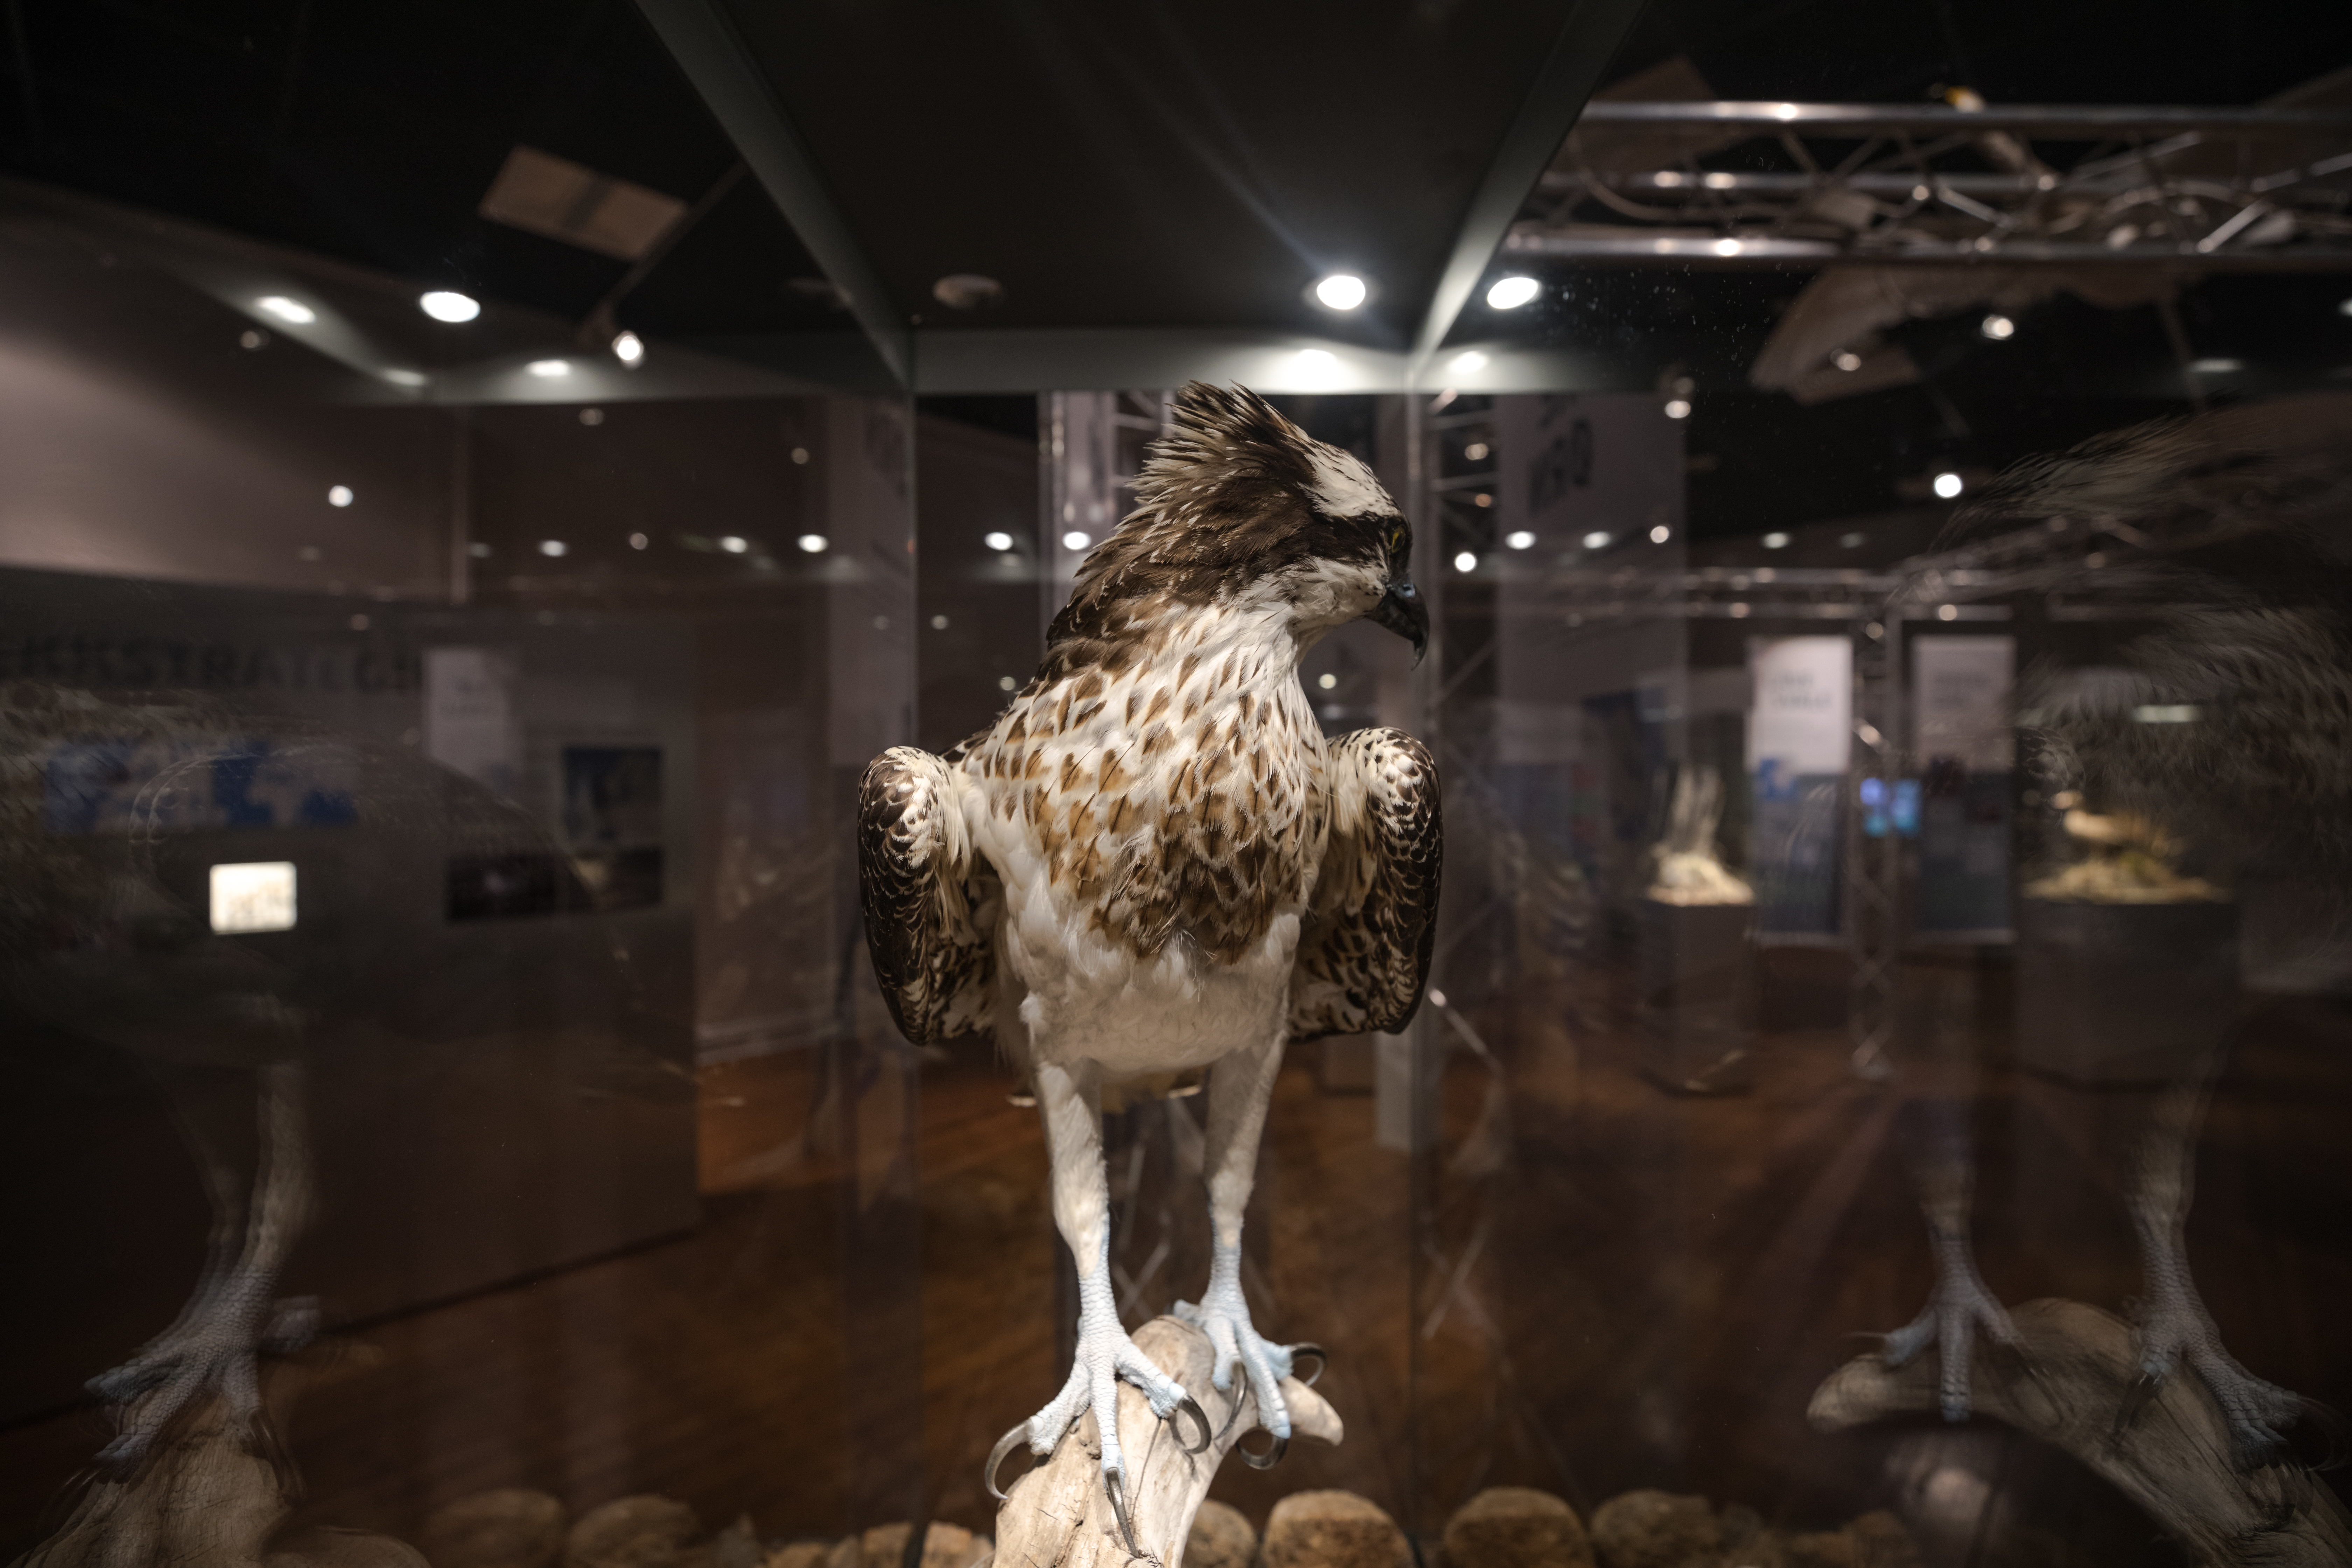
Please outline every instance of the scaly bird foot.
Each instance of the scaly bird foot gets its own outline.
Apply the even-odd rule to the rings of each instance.
[[[1205,1331],[1216,1354],[1211,1381],[1220,1392],[1232,1392],[1234,1365],[1241,1365],[1258,1406],[1260,1424],[1274,1436],[1275,1446],[1263,1456],[1241,1450],[1243,1459],[1255,1468],[1268,1468],[1282,1458],[1292,1432],[1289,1413],[1277,1385],[1294,1371],[1294,1348],[1265,1340],[1255,1328],[1239,1281],[1239,1249],[1218,1246],[1215,1251],[1209,1285],[1200,1304],[1178,1300],[1172,1309],[1174,1316]]]
[[[121,1411],[120,1430],[98,1456],[102,1465],[134,1465],[183,1410],[208,1392],[220,1397],[232,1433],[250,1436],[261,1413],[257,1365],[261,1353],[296,1351],[310,1342],[317,1329],[317,1307],[313,1299],[272,1300],[273,1279],[259,1269],[242,1266],[223,1271],[204,1282],[174,1324],[121,1365],[88,1381],[90,1391]]]
[[[2158,1289],[2143,1308],[2135,1330],[2142,1376],[2118,1414],[2116,1429],[2120,1433],[2185,1359],[2215,1400],[2231,1433],[2232,1462],[2241,1469],[2249,1470],[2283,1459],[2290,1447],[2281,1429],[2294,1424],[2303,1406],[2300,1397],[2250,1373],[2222,1345],[2214,1321],[2191,1287]]]
[[[1881,1356],[1888,1367],[1905,1366],[1931,1343],[1937,1346],[1940,1364],[1941,1412],[1948,1422],[1965,1421],[1971,1412],[1970,1366],[1975,1333],[1979,1330],[1997,1343],[2014,1348],[2020,1337],[2007,1312],[1963,1258],[1958,1267],[1939,1269],[1939,1279],[1922,1312],[1909,1323],[1886,1335]]]
[[[1118,1321],[1108,1287],[1107,1268],[1100,1267],[1080,1281],[1081,1308],[1076,1351],[1070,1374],[1057,1395],[1028,1421],[1003,1435],[990,1458],[985,1480],[991,1494],[1001,1501],[1006,1496],[996,1486],[996,1471],[1004,1458],[1024,1439],[1034,1455],[1043,1459],[1083,1414],[1093,1412],[1100,1445],[1099,1462],[1106,1488],[1129,1550],[1139,1556],[1126,1507],[1127,1464],[1118,1420],[1117,1386],[1121,1379],[1142,1390],[1154,1414],[1163,1420],[1181,1414],[1193,1422],[1193,1441],[1187,1442],[1181,1424],[1176,1436],[1190,1453],[1207,1447],[1211,1435],[1207,1416],[1180,1384],[1145,1356]]]

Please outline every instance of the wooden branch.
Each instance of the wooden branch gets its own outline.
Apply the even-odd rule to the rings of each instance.
[[[2186,1365],[2153,1393],[2119,1430],[2118,1418],[2140,1379],[2130,1326],[2097,1308],[2063,1300],[2027,1302],[2011,1315],[2022,1342],[2015,1352],[1980,1343],[1971,1363],[1971,1406],[2070,1454],[2116,1486],[2189,1549],[2196,1562],[2217,1568],[2316,1568],[2352,1562],[2352,1523],[2327,1487],[2298,1464],[2272,1465],[2250,1473],[2233,1468],[2229,1428],[2216,1405]],[[1834,1432],[1896,1414],[1932,1414],[1939,1409],[1939,1367],[1932,1353],[1892,1370],[1874,1352],[1849,1363],[1824,1381],[1811,1401],[1808,1415],[1817,1429]]]
[[[1200,1454],[1186,1454],[1179,1438],[1193,1437],[1189,1420],[1166,1423],[1154,1415],[1140,1390],[1121,1381],[1118,1397],[1122,1446],[1129,1466],[1126,1484],[1128,1511],[1143,1561],[1178,1568],[1192,1522],[1223,1459],[1241,1438],[1258,1426],[1255,1403],[1237,1370],[1232,1393],[1218,1393],[1211,1383],[1214,1352],[1204,1332],[1165,1315],[1147,1324],[1133,1336],[1141,1352],[1182,1385],[1209,1415],[1213,1440]],[[1100,1447],[1093,1415],[1088,1413],[1061,1438],[1052,1455],[1013,1485],[997,1515],[995,1563],[1000,1568],[1116,1568],[1139,1560],[1129,1552],[1099,1470]],[[1338,1445],[1345,1435],[1341,1420],[1327,1401],[1294,1377],[1281,1383],[1295,1435]]]

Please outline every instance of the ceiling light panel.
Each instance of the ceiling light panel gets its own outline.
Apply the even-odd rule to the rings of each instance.
[[[678,199],[527,146],[514,147],[477,210],[489,220],[622,260],[639,260],[684,214],[687,205]]]

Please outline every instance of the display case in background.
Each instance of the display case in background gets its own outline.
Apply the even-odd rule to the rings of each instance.
[[[1279,1071],[1244,1233],[1243,1285],[1268,1336],[1319,1343],[1346,1440],[1218,1471],[1209,1495],[1291,1568],[1311,1510],[1343,1507],[1382,1550],[1462,1568],[1497,1520],[1570,1515],[1599,1564],[2322,1562],[2347,1537],[2318,1411],[2352,1404],[2341,1141],[2352,1113],[2346,626],[2347,118],[2340,27],[2177,17],[2126,59],[2092,16],[1895,24],[1836,5],[1757,31],[1674,5],[1283,14],[1242,30],[1152,15],[808,13],[688,0],[537,14],[94,21],[27,2],[0,205],[0,1233],[12,1268],[0,1376],[0,1552],[48,1567],[235,1501],[280,1566],[373,1531],[465,1568],[468,1524],[496,1516],[586,1568],[604,1528],[660,1537],[642,1568],[912,1560],[894,1525],[936,1524],[929,1568],[971,1568],[998,1518],[982,1460],[1067,1373],[1077,1310],[1034,1102],[986,1039],[910,1046],[870,977],[856,867],[858,778],[887,746],[950,752],[1028,680],[1084,561],[1118,522],[1185,380],[1239,382],[1371,469],[1411,521],[1429,655],[1366,623],[1305,649],[1298,678],[1326,738],[1393,725],[1428,742],[1444,780],[1444,889],[1427,1000],[1401,1033],[1295,1044]],[[1129,1331],[1199,1295],[1209,1267],[1201,1095],[1106,1107],[1113,1299]],[[1342,266],[1363,272],[1359,308],[1316,292]],[[250,1378],[263,1424],[222,1427]]]

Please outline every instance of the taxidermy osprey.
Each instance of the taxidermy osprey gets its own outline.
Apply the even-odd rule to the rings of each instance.
[[[1086,559],[1037,672],[994,724],[942,757],[894,747],[869,765],[860,794],[860,867],[865,927],[882,991],[902,1032],[917,1045],[986,1032],[1034,1083],[1051,1162],[1053,1214],[1080,1277],[1077,1352],[1062,1392],[1000,1445],[990,1469],[1022,1437],[1042,1457],[1088,1407],[1097,1415],[1106,1487],[1125,1523],[1116,1380],[1136,1384],[1163,1420],[1183,1408],[1209,1436],[1198,1405],[1139,1352],[1118,1321],[1108,1276],[1108,1194],[1099,1137],[1102,1098],[1208,1069],[1206,1163],[1213,1264],[1202,1302],[1176,1308],[1213,1341],[1220,1391],[1240,1365],[1278,1454],[1290,1431],[1278,1382],[1291,1371],[1292,1348],[1262,1338],[1242,1293],[1240,1233],[1270,1093],[1286,1041],[1401,1027],[1419,1005],[1431,952],[1442,858],[1438,777],[1426,747],[1392,728],[1324,740],[1297,673],[1301,655],[1337,626],[1366,617],[1425,648],[1428,618],[1408,574],[1411,531],[1371,472],[1350,454],[1312,439],[1254,393],[1187,385],[1136,484],[1139,504]]]

